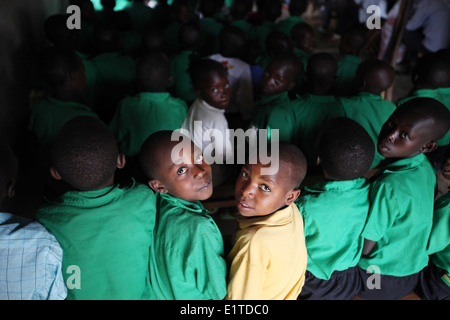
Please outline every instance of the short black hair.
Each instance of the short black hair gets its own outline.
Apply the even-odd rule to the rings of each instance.
[[[265,46],[268,53],[272,57],[284,54],[288,54],[293,52],[293,44],[291,38],[284,33],[280,31],[271,31],[267,36],[265,42]]]
[[[365,129],[357,122],[349,118],[341,117],[337,117],[328,121],[322,129],[318,137],[316,144],[316,152],[318,157],[320,157],[322,169],[331,177],[338,180],[352,180],[363,176],[369,170],[374,158],[375,152],[375,146],[372,139]]]
[[[166,161],[166,156],[167,152],[171,152],[174,145],[180,143],[177,141],[172,141],[172,136],[174,133],[174,131],[168,130],[161,130],[153,133],[145,140],[141,147],[139,155],[139,160],[141,167],[143,171],[149,179],[157,179],[160,168],[162,162]],[[175,133],[177,138],[182,134],[176,133]]]
[[[450,128],[450,112],[447,107],[437,100],[432,98],[424,97],[416,97],[418,98],[413,98],[399,105],[394,112],[392,116],[396,115],[400,116],[404,114],[408,114],[413,113],[420,116],[421,119],[433,119],[434,124],[432,129],[433,135],[430,141],[436,141],[446,134]]]
[[[298,16],[302,14],[307,8],[308,4],[308,0],[291,0],[289,4],[289,12],[291,16]]]
[[[391,86],[395,78],[395,68],[388,63],[382,60],[374,59],[369,59],[360,63],[357,69],[356,76],[356,80],[359,85],[365,84],[362,91],[367,91],[374,94],[380,94]]]
[[[450,60],[445,58],[445,56],[441,53],[427,53],[420,58],[417,63],[411,75],[413,83],[421,88],[435,89],[441,87],[447,86],[450,82],[450,77],[449,73],[450,69]]]
[[[286,182],[286,186],[287,190],[299,189],[301,184],[304,179],[306,175],[307,169],[307,162],[306,158],[303,153],[298,147],[291,143],[283,141],[279,143],[279,170],[286,170],[286,175],[290,178]]]
[[[72,50],[56,47],[46,47],[37,55],[36,66],[38,76],[44,83],[46,85],[53,89],[64,85],[68,75],[75,73],[82,67],[82,59]]]
[[[326,52],[322,52],[311,55],[308,60],[306,72],[307,77],[307,81],[312,83],[316,86],[325,87],[331,87],[336,79],[337,72],[338,66],[336,58],[331,54]]]
[[[358,25],[353,25],[349,27],[343,32],[339,45],[339,50],[342,54],[346,54],[359,55],[362,49],[367,41],[367,30],[364,26],[357,24]]]
[[[187,22],[182,25],[180,29],[178,37],[180,42],[185,49],[195,51],[199,49],[202,44],[202,31],[199,25],[195,22]]]
[[[144,91],[155,92],[161,92],[166,91],[170,83],[171,70],[170,66],[170,62],[167,56],[161,51],[153,51],[147,53],[140,58],[136,66],[136,75],[135,75],[137,83],[140,89]]]
[[[304,22],[299,22],[292,27],[290,33],[291,38],[295,40],[299,40],[301,38],[306,34],[311,33],[309,34],[314,34],[314,30],[308,23]]]
[[[118,145],[110,129],[100,120],[94,117],[88,116],[78,116],[66,122],[58,134],[52,147],[51,157],[53,166],[58,172],[63,180],[73,187],[80,190],[95,190],[107,183],[114,175],[117,164],[117,159],[119,152]]]
[[[241,28],[231,25],[223,27],[219,35],[219,40],[220,52],[226,57],[235,57],[240,58],[246,45],[246,34]]]
[[[221,63],[211,59],[207,58],[203,58],[193,62],[189,67],[189,71],[190,77],[194,90],[203,90],[203,86],[205,82],[213,72],[223,73],[227,75],[229,71]]]
[[[269,62],[268,66],[275,63],[278,63],[284,66],[289,66],[289,69],[292,73],[293,77],[293,81],[297,82],[297,81],[302,74],[303,70],[302,64],[299,58],[293,53],[285,53],[287,54],[283,54],[273,57]]]

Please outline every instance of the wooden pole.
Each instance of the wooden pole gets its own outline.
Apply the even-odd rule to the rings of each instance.
[[[385,60],[391,64],[395,68],[397,63],[396,62],[398,52],[406,25],[409,15],[413,0],[401,0],[401,2],[398,15],[396,19],[392,34],[385,56]],[[394,84],[392,84],[391,87],[386,90],[384,97],[387,100],[392,101],[393,95]]]

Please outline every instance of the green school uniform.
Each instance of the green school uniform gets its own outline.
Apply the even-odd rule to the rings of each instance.
[[[306,187],[304,192],[296,201],[304,220],[305,230],[305,236],[308,258],[307,269],[317,278],[328,280],[333,272],[346,270],[357,265],[361,255],[364,240],[361,236],[369,210],[369,184],[365,178],[360,178],[355,180],[343,181],[324,181],[310,187]]]
[[[165,194],[157,193],[157,217],[154,235],[154,248],[151,255],[150,266],[152,289],[155,294],[155,299],[164,300],[218,300],[224,298],[226,294],[226,263],[224,257],[224,252],[222,236],[216,224],[200,202],[193,203]]]
[[[56,99],[52,97],[48,97],[37,102],[32,108],[30,118],[28,129],[35,134],[40,145],[47,147],[51,145],[62,126],[69,120],[78,116],[90,116],[97,117],[97,115],[88,107],[82,104],[72,101],[64,101]]]
[[[291,31],[292,27],[299,23],[304,22],[304,21],[301,17],[297,16],[290,16],[280,21],[275,25],[275,29],[284,33],[290,37],[291,37]]]
[[[181,52],[175,55],[171,59],[172,87],[174,90],[174,95],[182,99],[188,103],[193,102],[197,97],[192,85],[192,84],[188,70],[190,63],[190,56],[196,53],[189,50],[182,50]]]
[[[358,95],[350,97],[343,97],[339,98],[345,113],[345,116],[358,122],[368,133],[374,142],[375,154],[370,170],[375,167],[385,158],[379,154],[376,148],[377,143],[380,130],[384,124],[395,110],[396,108],[395,104],[387,100],[382,99],[381,95],[377,95],[366,92],[360,92]]]
[[[271,32],[275,30],[275,23],[271,21],[265,20],[262,23],[262,24],[254,26],[251,30],[249,35],[249,39],[257,41],[261,50],[263,54],[266,54],[267,52],[266,48],[265,43],[267,37]]]
[[[58,201],[52,202],[37,211],[37,218],[57,239],[63,250],[63,256],[62,267],[66,284],[73,284],[73,288],[69,287],[67,299],[72,300],[129,300],[150,299],[154,298],[150,289],[148,262],[149,264],[149,253],[152,249],[152,234],[154,226],[156,210],[154,194],[150,188],[144,185],[121,186],[116,185],[93,191],[68,191]]]
[[[252,26],[247,20],[243,19],[241,20],[236,20],[231,22],[230,24],[237,27],[241,28],[245,33],[247,36],[248,37],[251,31]]]
[[[205,37],[206,38],[207,48],[210,53],[217,53],[219,50],[219,34],[223,28],[223,24],[219,22],[215,19],[211,17],[205,17],[198,20],[198,24],[202,30]]]
[[[360,64],[363,60],[359,57],[354,55],[344,54],[338,60],[338,66],[337,77],[335,87],[336,94],[341,95],[348,95],[352,94],[353,88],[353,82],[356,76],[356,72]]]
[[[381,274],[399,277],[415,274],[427,266],[428,262],[427,244],[432,226],[433,213],[434,191],[436,180],[436,175],[427,157],[423,153],[413,157],[399,160],[388,165],[381,170],[379,175],[371,184],[370,196],[371,208],[362,236],[366,239],[377,242],[370,254],[361,258],[359,265],[364,270],[373,265],[378,266]]]
[[[308,61],[311,55],[311,54],[301,49],[295,47],[294,49],[294,53],[300,60],[302,64],[303,70],[303,72],[306,72]]]
[[[143,142],[154,132],[162,130],[175,130],[180,128],[186,116],[187,110],[187,105],[183,100],[171,97],[168,92],[142,92],[134,96],[128,96],[121,101],[111,122],[110,127],[117,139],[121,152],[128,156],[134,156],[138,154]]]
[[[446,273],[450,273],[450,193],[447,193],[439,198],[436,202],[434,208],[433,225],[428,245],[428,252],[431,256],[431,261],[440,268],[446,270]]]
[[[287,141],[295,143],[295,116],[291,105],[291,101],[288,96],[288,92],[283,92],[269,97],[264,96],[260,99],[255,107],[254,115],[252,119],[252,126],[258,129],[267,129],[269,137],[273,136],[272,129],[279,129],[279,141]]]
[[[297,140],[300,147],[307,159],[309,164],[313,165],[316,161],[314,150],[315,141],[323,125],[330,119],[335,117],[344,116],[344,112],[342,106],[335,96],[329,95],[319,96],[321,95],[306,94],[292,101],[295,118],[295,128]]]
[[[398,106],[409,100],[419,97],[427,97],[435,99],[442,103],[450,110],[449,97],[449,92],[448,88],[439,88],[437,89],[419,89],[412,92],[410,96],[401,99],[397,102],[397,106]],[[450,131],[437,141],[439,146],[444,146],[450,144]]]

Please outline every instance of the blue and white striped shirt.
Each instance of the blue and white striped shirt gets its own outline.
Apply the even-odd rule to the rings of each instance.
[[[25,218],[6,213],[0,212],[0,300],[46,300],[44,299],[60,300],[65,299],[67,295],[67,289],[65,285],[61,268],[62,264],[62,250],[59,244],[53,235],[48,232],[42,225]]]

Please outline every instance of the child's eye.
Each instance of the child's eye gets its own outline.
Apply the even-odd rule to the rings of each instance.
[[[185,174],[187,171],[187,167],[182,167],[177,170],[177,174],[180,175]]]
[[[218,91],[218,89],[217,88],[213,88],[211,91],[214,93],[217,93]]]
[[[248,178],[248,175],[245,171],[241,171],[241,176],[244,178]]]
[[[400,136],[402,139],[406,139],[409,138],[408,134],[404,132],[402,132],[401,131]]]
[[[265,192],[270,192],[271,190],[267,185],[263,184],[259,187]]]

